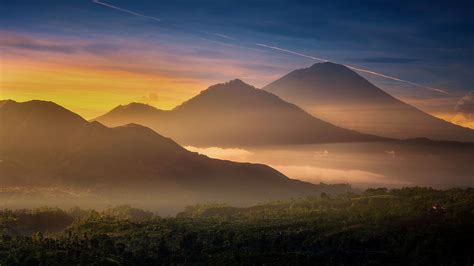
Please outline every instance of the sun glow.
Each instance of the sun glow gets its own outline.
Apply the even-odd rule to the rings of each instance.
[[[138,101],[144,96],[154,92],[160,96],[152,104],[159,108],[166,109],[171,109],[188,95],[182,92],[188,91],[192,87],[200,88],[206,85],[193,82],[188,84],[163,76],[129,73],[121,71],[111,71],[96,69],[88,69],[83,67],[59,66],[35,62],[6,62],[2,70],[0,97],[4,99],[12,99],[22,101],[33,99],[53,100],[59,104],[78,112],[86,118],[91,118],[108,110],[117,105],[129,102]]]

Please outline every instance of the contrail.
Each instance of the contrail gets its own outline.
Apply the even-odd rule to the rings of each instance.
[[[209,42],[221,45],[229,46],[234,47],[242,47],[240,46],[229,43],[227,43],[219,41],[209,39],[201,37],[198,37],[199,39]],[[245,46],[244,48],[246,48]],[[250,47],[249,49],[251,49]]]
[[[411,85],[430,90],[445,94],[449,94],[447,91],[440,89],[430,87],[419,84],[409,81],[400,79],[400,78],[395,77],[386,75],[372,71],[358,68],[348,65],[343,65],[349,68],[357,71],[366,73],[382,77],[388,79],[395,80],[393,81],[403,82]]]
[[[216,44],[233,47],[241,48],[250,50],[260,52],[264,52],[266,51],[262,50],[246,46],[245,46],[238,44],[227,43],[225,42],[214,40],[209,39],[201,37],[198,37],[199,39]]]
[[[396,81],[401,82],[436,92],[445,94],[449,94],[447,91],[422,85],[417,83],[386,75],[369,70],[359,68],[348,65],[343,65],[345,66],[356,71],[357,71],[377,76]],[[260,43],[255,43],[255,45],[271,49],[280,51],[299,56],[323,62],[332,62],[329,60],[320,58],[289,50],[274,46],[272,46]],[[159,22],[161,21],[159,18],[148,16],[115,6],[102,2],[98,0],[94,0],[91,2],[98,4],[114,9],[131,14],[137,16],[154,20]],[[199,38],[206,41],[207,41],[229,46],[238,47],[244,48],[252,50],[257,50],[252,48],[240,45],[221,42],[204,38]],[[234,39],[224,34],[201,31],[205,33],[214,35],[225,39],[234,40]]]
[[[229,39],[234,39],[226,35],[218,33],[211,33],[214,35],[222,38]]]
[[[272,49],[281,51],[292,54],[304,57],[311,59],[320,61],[325,62],[329,62],[329,60],[324,59],[315,57],[300,53],[292,51],[277,47],[273,46],[271,46],[259,43],[256,43],[256,45]]]
[[[235,38],[230,37],[230,36],[219,33],[212,32],[199,30],[201,32],[207,34],[216,36],[226,39],[232,40]]]
[[[137,16],[154,20],[158,22],[162,22],[159,18],[148,16],[126,9],[116,6],[108,4],[99,0],[94,0],[91,2],[98,4],[114,9],[131,14]],[[250,50],[259,51],[259,50],[254,48],[240,45],[236,44],[232,44],[209,39],[200,37],[197,37],[205,41],[228,46],[245,48]],[[194,31],[208,34],[220,37],[226,39],[230,40],[234,40],[235,39],[231,37],[223,34],[205,31],[200,30],[196,30]]]
[[[106,6],[107,7],[111,8],[124,12],[137,16],[154,20],[159,22],[162,21],[158,18],[150,16],[148,16],[125,9],[115,6],[102,2],[98,0],[94,0],[91,2]]]
[[[440,89],[430,87],[426,86],[406,80],[401,79],[396,77],[390,76],[372,71],[370,70],[363,69],[348,65],[343,65],[353,70],[373,75],[400,82],[406,83],[415,86],[429,90],[439,92],[437,93],[449,94],[447,91]],[[323,59],[297,52],[281,48],[274,46],[267,45],[259,43],[256,43],[256,45],[276,50],[307,58],[324,62],[332,62],[329,60]]]

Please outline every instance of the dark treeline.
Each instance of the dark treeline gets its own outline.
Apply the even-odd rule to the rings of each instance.
[[[474,189],[437,190],[416,187],[388,190],[384,188],[367,190],[360,194],[348,194],[332,197],[325,194],[315,197],[266,203],[246,208],[239,208],[215,204],[190,206],[173,218],[162,218],[150,212],[123,206],[105,210],[100,212],[76,208],[68,210],[49,208],[30,210],[4,210],[0,212],[0,265],[67,265],[71,264],[124,265],[214,264],[225,265],[365,265],[369,264],[402,265],[473,265],[474,258]]]

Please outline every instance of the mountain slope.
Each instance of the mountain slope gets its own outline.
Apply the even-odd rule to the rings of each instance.
[[[128,194],[140,197],[154,195],[159,195],[170,201],[174,198],[186,198],[196,200],[221,200],[233,202],[253,202],[258,200],[315,194],[321,192],[321,187],[290,179],[270,167],[259,164],[241,163],[212,159],[186,150],[169,138],[165,138],[148,128],[134,124],[113,128],[108,128],[97,122],[88,122],[77,115],[51,102],[33,101],[22,103],[8,101],[0,103],[0,180],[2,187],[13,186],[68,186],[84,188],[95,188],[100,187],[105,191],[121,190],[128,191],[120,196],[125,198]]]
[[[149,106],[145,107],[135,103],[125,106],[120,106],[95,120],[110,126],[116,126],[131,123],[142,124],[168,136],[185,145],[204,146],[237,146],[275,144],[305,144],[310,143],[335,142],[373,141],[382,139],[378,137],[340,128],[316,118],[307,113],[295,105],[289,103],[270,93],[255,88],[239,80],[234,80],[229,82],[212,86],[191,99],[185,102],[171,111],[151,110]]]
[[[320,63],[308,68],[296,70],[262,88],[275,94],[290,102],[295,103],[319,118],[337,125],[362,132],[395,138],[410,138],[425,137],[436,140],[474,141],[474,130],[469,129],[458,126],[432,116],[395,98],[378,88],[356,73],[345,66],[332,63]]]

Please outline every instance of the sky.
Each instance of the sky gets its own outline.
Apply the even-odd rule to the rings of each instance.
[[[110,0],[97,1],[81,0],[0,0],[0,99],[13,99],[19,101],[38,99],[53,101],[87,118],[98,116],[120,104],[132,102],[144,102],[163,109],[170,109],[213,84],[239,78],[257,87],[261,87],[295,69],[306,67],[319,62],[311,56],[376,72],[410,82],[402,82],[363,72],[359,73],[389,93],[434,115],[464,125],[472,125],[474,78],[474,1],[321,1],[243,0],[239,1],[221,0],[192,1]],[[442,93],[427,88],[435,88],[448,92]]]

